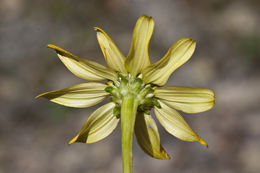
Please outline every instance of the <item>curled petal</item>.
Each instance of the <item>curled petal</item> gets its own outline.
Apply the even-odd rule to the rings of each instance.
[[[54,49],[58,55],[58,56],[60,59],[69,70],[75,75],[81,78],[92,81],[97,81],[109,79],[115,81],[116,81],[117,77],[117,73],[112,70],[107,68],[102,65],[92,61],[81,58],[78,57],[54,45],[49,44],[48,47]]]
[[[158,159],[170,159],[169,155],[166,152],[160,144],[160,138],[156,124],[151,115],[143,114],[145,113],[138,113],[136,117],[135,128],[135,133],[138,143],[145,153],[146,153],[152,157]]]
[[[112,40],[103,30],[97,27],[94,27],[94,28],[97,32],[97,38],[100,46],[105,58],[106,62],[108,66],[109,67],[116,71],[123,72],[121,73],[126,73],[126,70],[124,64],[125,58],[124,56]]]
[[[196,42],[195,41],[188,38],[183,38],[174,43],[173,45],[168,51],[164,57],[160,60],[154,64],[150,65],[143,70],[142,72],[143,76],[143,80],[147,83],[152,83],[161,86],[165,84],[170,76],[173,72],[187,61],[188,61],[194,52],[196,44]]]
[[[155,97],[160,98],[162,102],[175,109],[180,110],[187,113],[197,113],[209,110],[210,109],[214,106],[214,100],[215,100],[214,96],[214,92],[208,89],[203,88],[183,87],[159,87],[155,88],[154,93]]]
[[[178,138],[185,141],[196,141],[203,145],[206,145],[207,147],[207,143],[198,136],[187,123],[179,113],[175,110],[171,108],[165,104],[163,102],[159,101],[161,108],[159,108],[155,107],[155,114],[157,118],[161,124],[169,133]]]
[[[65,89],[48,92],[36,96],[36,98],[43,97],[48,99],[53,102],[66,106],[79,108],[88,107],[92,106],[104,100],[105,98],[109,93],[108,93],[104,90],[107,86],[107,85],[100,83],[83,83],[81,84],[75,85]]]
[[[150,17],[143,15],[138,20],[135,26],[133,33],[133,35],[131,47],[127,58],[125,63],[127,71],[129,72],[134,76],[135,76],[139,73],[146,67],[150,64],[150,60],[148,52],[149,44],[153,31],[154,25],[154,21],[152,17]]]
[[[99,108],[90,115],[82,127],[78,135],[69,142],[69,144],[71,144],[75,142],[88,143],[94,143],[99,141],[111,134],[116,127],[119,121],[119,120],[113,113],[113,109],[115,106],[115,104],[111,102],[109,103],[104,105]]]

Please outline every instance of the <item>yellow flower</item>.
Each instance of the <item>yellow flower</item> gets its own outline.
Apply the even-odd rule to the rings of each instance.
[[[110,97],[111,102],[104,105],[99,108],[89,116],[77,136],[70,141],[70,144],[75,142],[92,143],[99,141],[112,133],[121,118],[122,144],[122,152],[124,172],[132,172],[131,167],[132,163],[131,159],[133,134],[134,130],[138,142],[142,149],[149,155],[158,159],[169,159],[169,156],[160,144],[160,139],[156,123],[150,113],[153,108],[156,116],[160,123],[169,133],[182,140],[187,141],[196,141],[204,145],[208,145],[191,128],[177,110],[188,113],[196,113],[205,111],[211,109],[214,105],[214,94],[211,90],[202,88],[182,87],[165,87],[163,86],[173,72],[187,61],[192,55],[195,49],[196,42],[189,38],[182,38],[176,41],[161,60],[153,64],[150,63],[148,49],[154,26],[154,20],[150,17],[143,15],[138,20],[134,28],[131,48],[127,57],[124,56],[109,36],[101,29],[97,27],[93,28],[97,31],[97,38],[106,61],[108,67],[106,67],[95,62],[80,58],[54,45],[48,45],[48,47],[54,49],[63,63],[72,73],[81,78],[92,81],[102,81],[107,80],[107,84],[94,82],[78,84],[65,89],[53,91],[42,94],[36,97],[45,97],[51,101],[65,106],[81,108],[92,106],[102,101],[107,97]]]

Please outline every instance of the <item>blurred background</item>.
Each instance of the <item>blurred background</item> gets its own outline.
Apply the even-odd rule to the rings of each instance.
[[[171,156],[171,160],[157,160],[149,157],[142,151],[135,141],[133,150],[134,160],[134,172],[167,173],[260,173],[260,93],[260,21],[260,0],[213,0],[209,1],[199,0],[88,0],[83,1],[63,0],[0,0],[0,140],[0,173],[98,173],[112,173],[122,172],[121,163],[121,153],[120,130],[119,126],[108,138],[94,144],[79,144],[67,145],[68,141],[77,134],[88,115],[103,103],[93,107],[84,109],[67,108],[50,102],[42,98],[35,100],[35,96],[43,92],[64,88],[84,81],[76,77],[66,69],[52,50],[45,47],[49,43],[57,45],[79,56],[105,64],[102,53],[99,47],[93,27],[98,26],[106,31],[126,56],[130,47],[132,31],[136,21],[140,15],[145,14],[152,16],[155,21],[155,27],[149,50],[153,63],[160,59],[174,42],[181,37],[190,37],[197,41],[197,47],[194,55],[186,64],[174,72],[167,84],[177,86],[192,86],[209,88],[215,91],[216,99],[216,105],[212,110],[196,115],[182,114],[192,127],[209,145],[209,150],[197,143],[183,142],[168,134],[158,123],[162,145]]]

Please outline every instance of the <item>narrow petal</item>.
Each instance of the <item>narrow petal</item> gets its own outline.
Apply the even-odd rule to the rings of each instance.
[[[206,142],[201,139],[192,129],[183,118],[177,111],[171,108],[162,102],[160,100],[159,102],[161,106],[161,108],[160,109],[156,107],[155,108],[155,114],[157,118],[162,125],[169,133],[178,138],[185,141],[196,141],[203,145],[205,145],[207,146]]]
[[[54,49],[58,55],[58,56],[60,59],[69,70],[75,75],[81,78],[92,81],[97,81],[109,79],[115,81],[116,81],[117,77],[117,73],[112,70],[105,67],[104,66],[92,61],[87,60],[82,58],[80,58],[60,48],[54,45],[49,44],[48,47]]]
[[[119,120],[113,113],[113,109],[115,106],[115,104],[111,102],[109,103],[104,105],[99,108],[90,115],[82,127],[78,135],[68,143],[71,144],[77,142],[88,143],[92,143],[97,142],[103,139],[112,133],[112,132],[116,127],[119,121]]]
[[[146,153],[152,157],[158,159],[170,159],[169,155],[166,152],[160,144],[160,138],[156,124],[151,115],[149,115],[142,113],[138,113],[136,118],[135,127],[135,133],[138,143],[145,153]]]
[[[148,51],[149,45],[150,40],[153,32],[154,25],[154,21],[152,17],[150,17],[143,15],[138,20],[135,26],[133,33],[132,43],[131,46],[128,56],[126,60],[126,64],[125,64],[128,71],[129,72],[134,76],[135,76],[139,73],[146,67],[150,64],[150,60]]]
[[[173,45],[168,51],[164,57],[160,60],[154,64],[151,65],[145,68],[142,72],[143,76],[143,80],[147,83],[152,83],[161,86],[165,84],[172,73],[178,68],[186,62],[187,62],[194,52],[196,44],[196,42],[195,41],[188,38],[183,38],[174,43]]]
[[[108,93],[104,90],[107,86],[107,85],[100,83],[83,83],[81,84],[75,85],[65,89],[48,92],[36,96],[36,98],[43,97],[48,99],[53,102],[66,106],[79,108],[88,107],[92,106],[104,100],[105,98],[109,93]]]
[[[214,92],[208,89],[203,88],[183,87],[159,87],[155,88],[154,93],[155,97],[160,98],[162,102],[175,109],[180,110],[187,113],[197,113],[209,110],[210,109],[214,106]]]
[[[112,40],[103,30],[97,27],[94,27],[94,28],[97,32],[97,38],[100,46],[105,58],[106,62],[108,66],[109,67],[114,70],[117,71],[124,73],[126,73],[126,70],[124,64],[125,58],[124,56]]]

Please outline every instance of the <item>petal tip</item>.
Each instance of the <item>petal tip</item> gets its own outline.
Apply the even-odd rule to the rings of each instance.
[[[194,40],[192,40],[192,46],[193,44],[195,48],[196,46],[196,41]]]
[[[100,33],[106,34],[105,33],[101,28],[97,27],[93,27],[93,28],[97,33],[98,36]]]
[[[52,44],[48,44],[47,47],[48,48],[57,49],[57,46],[56,46]]]
[[[168,160],[172,159],[171,158],[168,154],[167,152],[165,155],[165,159]]]
[[[73,144],[75,142],[71,140],[68,144],[69,145]]]
[[[58,54],[62,52],[66,52],[67,53],[66,51],[60,48],[59,47],[52,44],[48,44],[47,47],[48,48],[50,48],[56,51],[57,55]]]
[[[152,19],[154,18],[151,16],[149,16],[145,14],[144,14],[139,17],[141,18],[146,18],[151,20]]]
[[[209,89],[209,94],[213,96],[215,100],[215,95],[214,91]]]
[[[208,145],[204,140],[200,138],[198,141],[200,144],[205,145],[208,150]]]
[[[94,30],[98,32],[102,32],[102,29],[98,27],[93,27]]]
[[[78,135],[75,137],[71,140],[70,140],[68,144],[70,145],[76,142],[77,140],[79,135]]]
[[[36,96],[35,95],[35,99],[39,99],[38,98],[43,96],[47,93],[43,93],[41,94],[40,94]]]
[[[185,44],[189,43],[188,44],[190,43],[190,45],[196,45],[196,40],[194,40],[191,38],[187,37],[182,37],[184,38],[180,38],[178,41],[177,39],[177,42],[180,41],[183,43],[187,43]]]

